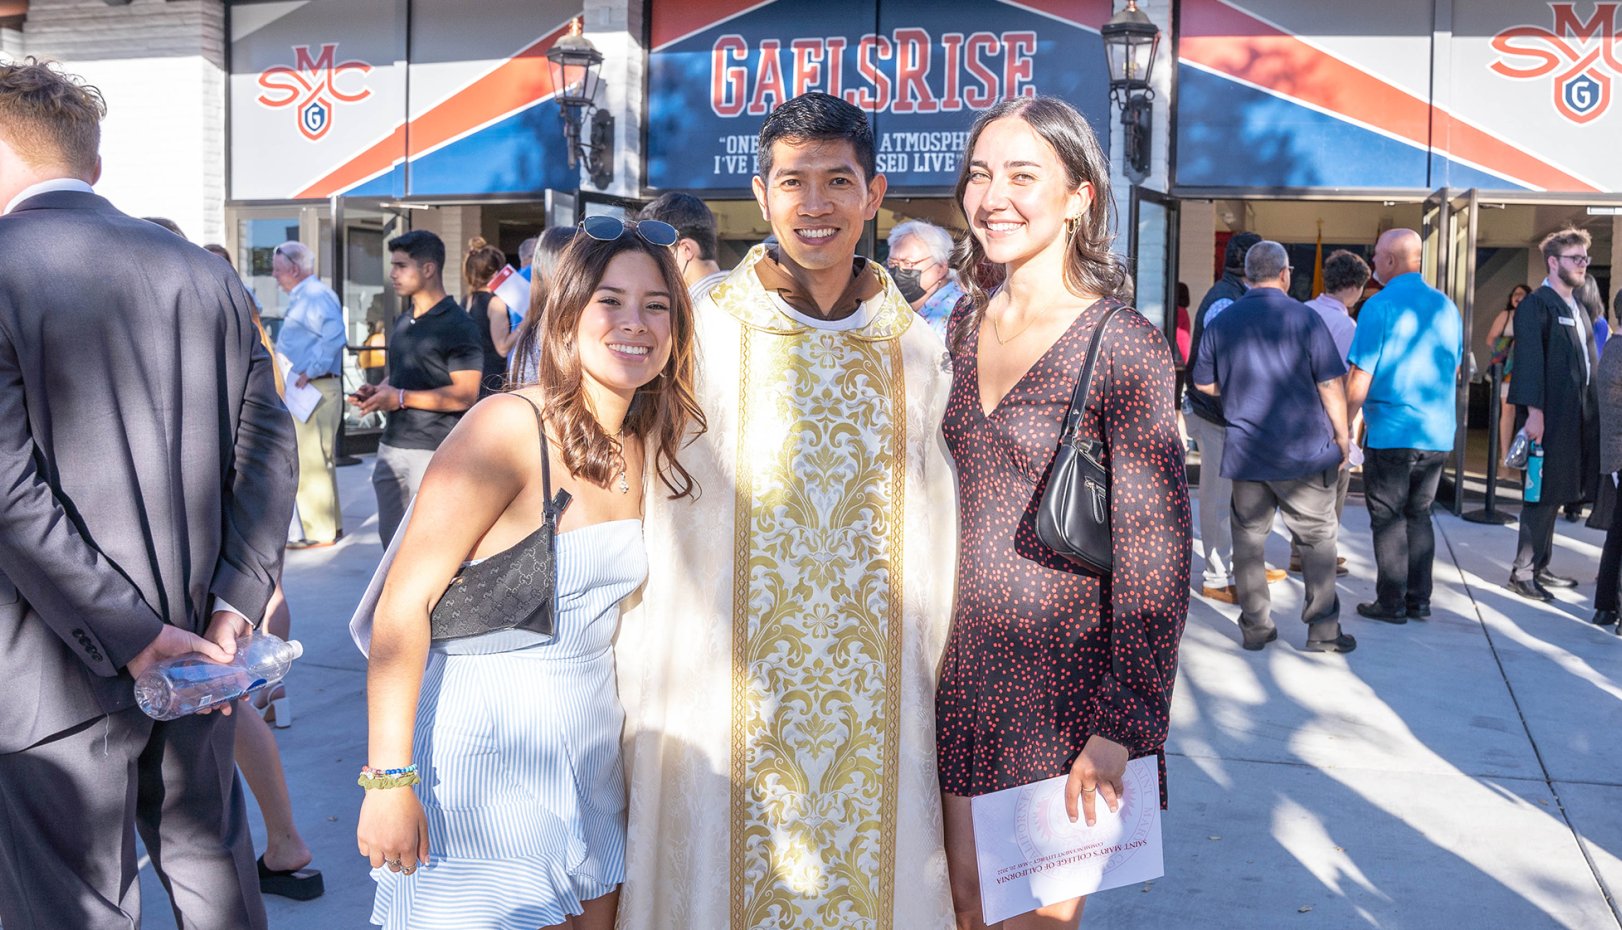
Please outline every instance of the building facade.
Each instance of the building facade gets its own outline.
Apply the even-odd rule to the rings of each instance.
[[[1111,145],[1121,249],[1135,262],[1138,307],[1171,332],[1179,282],[1197,304],[1229,235],[1248,228],[1288,244],[1300,265],[1337,246],[1368,250],[1383,229],[1409,225],[1427,235],[1427,272],[1464,307],[1476,357],[1486,359],[1483,332],[1513,285],[1542,280],[1536,240],[1569,222],[1595,235],[1594,273],[1610,296],[1622,257],[1622,101],[1622,3],[1515,0],[1381,0],[1339,5],[1273,0],[1149,0],[1140,7],[1163,31],[1153,85],[1149,171],[1134,185],[1124,177],[1119,108],[1110,98],[1099,28],[1115,11],[1107,0],[132,0],[12,0],[0,6],[0,55],[53,57],[101,87],[109,100],[102,191],[132,213],[173,217],[198,241],[226,241],[272,319],[281,300],[268,276],[269,250],[291,237],[318,248],[321,272],[343,293],[355,344],[397,312],[383,277],[385,239],[409,227],[438,230],[454,255],[476,234],[512,253],[526,236],[589,213],[625,211],[667,189],[698,192],[718,214],[726,260],[769,232],[748,194],[756,130],[771,106],[809,88],[841,94],[872,114],[891,191],[869,240],[875,255],[892,224],[913,217],[962,228],[950,192],[973,113],[1006,96],[1046,92],[1072,101]],[[577,17],[603,58],[596,106],[611,118],[602,185],[570,162],[546,53]]]

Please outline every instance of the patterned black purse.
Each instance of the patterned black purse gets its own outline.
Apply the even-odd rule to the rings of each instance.
[[[1109,475],[1101,460],[1103,439],[1081,436],[1081,424],[1099,351],[1108,323],[1121,306],[1117,303],[1107,308],[1091,338],[1084,366],[1075,388],[1048,481],[1035,514],[1035,529],[1039,540],[1046,548],[1102,576],[1112,573],[1112,561]]]
[[[534,408],[540,434],[544,505],[542,526],[518,544],[477,563],[465,566],[450,583],[430,614],[431,641],[440,642],[516,628],[546,636],[555,636],[558,520],[572,498],[566,490],[552,495],[549,465],[549,451],[540,408],[528,398],[522,398]]]

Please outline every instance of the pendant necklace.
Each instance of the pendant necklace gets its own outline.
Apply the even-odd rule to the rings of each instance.
[[[630,489],[628,482],[626,461],[623,452],[623,444],[622,440],[623,428],[615,434],[617,449],[616,454],[616,461],[618,468],[618,490],[623,494],[628,494]]]

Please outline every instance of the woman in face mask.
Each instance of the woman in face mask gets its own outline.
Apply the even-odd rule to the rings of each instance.
[[[949,265],[954,244],[950,233],[935,225],[920,220],[911,220],[896,225],[888,235],[889,253],[887,268],[901,295],[944,342],[946,333],[946,322],[955,306],[964,295]]]

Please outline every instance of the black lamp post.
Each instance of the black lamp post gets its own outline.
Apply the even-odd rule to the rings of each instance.
[[[583,22],[577,17],[571,24],[569,33],[558,40],[546,53],[550,66],[553,85],[564,129],[570,167],[577,169],[583,162],[592,183],[599,189],[607,187],[613,180],[613,116],[597,108],[595,101],[600,84],[600,67],[605,57],[582,34]],[[589,121],[589,141],[582,141],[582,133]]]
[[[1137,7],[1137,0],[1127,0],[1127,6],[1111,18],[1100,30],[1108,60],[1111,97],[1121,105],[1121,121],[1124,132],[1125,172],[1135,182],[1140,182],[1149,174],[1153,101],[1155,95],[1150,83],[1160,36],[1159,28]]]

